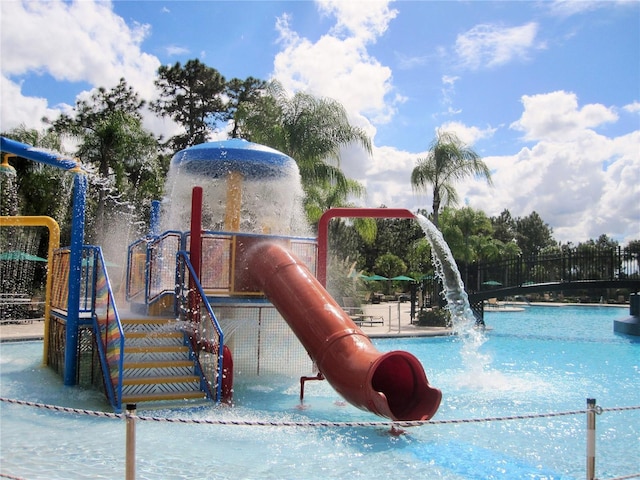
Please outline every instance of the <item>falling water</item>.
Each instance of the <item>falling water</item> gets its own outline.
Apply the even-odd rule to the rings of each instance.
[[[443,294],[447,303],[447,308],[451,314],[453,332],[463,341],[462,357],[465,367],[473,372],[470,378],[481,378],[479,374],[487,367],[490,360],[487,356],[480,354],[479,349],[486,340],[486,336],[482,329],[476,328],[476,319],[470,307],[467,294],[455,261],[449,248],[441,233],[428,219],[421,215],[417,215],[417,219],[423,230],[432,248],[432,257],[435,268],[436,274],[442,281],[444,290]]]
[[[0,166],[0,216],[15,216],[18,212],[17,208],[18,204],[16,170],[9,164],[5,157],[5,160]]]
[[[259,179],[246,179],[243,183],[240,231],[244,233],[266,233],[299,236],[308,236],[310,232],[302,206],[303,193],[298,170],[295,164],[278,176],[269,176]],[[214,176],[217,168],[215,164],[208,165],[204,163],[196,174],[186,170],[179,165],[172,164],[165,183],[165,196],[161,221],[163,230],[179,230],[184,231],[189,229],[189,215],[184,215],[191,209],[191,194],[194,186],[201,186],[203,190],[203,226],[205,230],[223,231],[226,205],[227,179]]]
[[[28,318],[27,305],[21,301],[39,295],[43,296],[44,282],[44,267],[40,266],[43,262],[37,257],[41,234],[41,228],[26,226],[6,227],[0,228],[0,252],[4,254],[0,262],[0,292],[8,302],[0,305],[0,320],[20,320]]]

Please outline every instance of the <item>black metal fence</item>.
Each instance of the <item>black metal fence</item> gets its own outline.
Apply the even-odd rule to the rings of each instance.
[[[553,282],[564,283],[589,280],[604,280],[608,281],[640,279],[640,259],[638,253],[626,248],[567,249],[554,253],[543,253],[526,256],[519,255],[496,262],[479,262],[461,270],[468,291],[483,291],[498,287],[511,287]]]

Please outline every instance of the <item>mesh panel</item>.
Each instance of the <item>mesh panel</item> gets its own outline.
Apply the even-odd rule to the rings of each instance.
[[[308,241],[300,239],[291,240],[290,249],[307,267],[311,273],[316,274],[317,270],[317,245],[315,241],[310,240]]]
[[[202,255],[201,277],[200,279],[202,287],[206,290],[228,292],[231,284],[231,253],[232,237],[219,235],[205,234],[202,238]]]
[[[217,306],[214,310],[225,334],[225,342],[232,351],[234,366],[234,375],[243,376],[256,376],[273,374],[288,375],[294,377],[310,374],[312,370],[312,363],[303,346],[291,330],[286,322],[272,305],[265,306]]]
[[[137,243],[129,247],[128,259],[127,280],[126,286],[128,299],[135,298],[144,293],[146,282],[146,262],[147,242],[142,240]]]
[[[99,369],[99,362],[96,366],[97,357],[94,353],[94,336],[91,326],[80,326],[78,333],[78,352],[77,383],[82,386],[91,387],[94,383],[95,368],[98,367],[98,371],[100,382],[102,384],[102,375]]]
[[[64,350],[66,331],[66,324],[60,319],[54,316],[50,316],[49,334],[48,343],[48,353],[47,364],[56,372],[61,375],[63,374],[64,366]]]
[[[175,270],[176,254],[180,249],[181,238],[179,234],[166,234],[154,242],[150,247],[150,267],[151,269],[148,290],[149,288],[149,298],[153,299],[165,292],[169,292],[173,293],[175,289]]]
[[[95,343],[95,338],[91,326],[85,325],[79,328],[78,335],[77,377],[76,378],[77,384],[86,387],[97,387],[100,391],[104,391],[103,377],[100,365],[98,353]],[[47,364],[57,373],[63,377],[64,371],[65,361],[64,357],[66,340],[66,323],[62,320],[54,316],[50,316],[50,322],[48,344],[48,353]]]

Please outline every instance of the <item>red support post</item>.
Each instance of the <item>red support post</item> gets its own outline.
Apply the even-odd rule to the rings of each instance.
[[[415,215],[410,211],[406,209],[392,208],[333,208],[326,211],[321,217],[318,224],[318,255],[317,278],[322,285],[326,288],[327,280],[328,233],[329,221],[333,218],[339,217],[346,218],[415,218]]]
[[[190,255],[190,259],[195,275],[200,278],[201,265],[202,209],[203,189],[199,186],[195,186],[192,191],[192,197],[190,243],[189,249]],[[193,320],[199,310],[198,297],[195,293],[195,285],[192,278],[190,278],[189,285],[189,317]]]

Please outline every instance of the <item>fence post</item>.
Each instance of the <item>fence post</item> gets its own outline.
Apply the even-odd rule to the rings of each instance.
[[[135,454],[135,418],[131,417],[136,414],[136,404],[127,404],[126,409],[126,480],[135,480],[136,471]]]
[[[388,307],[388,311],[389,317],[388,315],[389,320],[389,324],[391,324],[392,316],[392,307],[390,303]]]
[[[596,399],[587,398],[587,448],[586,471],[586,476],[587,480],[595,480],[595,446],[596,438],[595,434],[596,420]]]
[[[391,314],[389,316],[388,332],[391,332],[391,323],[392,317],[391,319]],[[398,315],[400,312],[399,307],[398,309]],[[391,313],[391,306],[390,308],[390,313]]]

